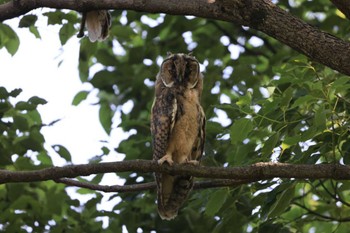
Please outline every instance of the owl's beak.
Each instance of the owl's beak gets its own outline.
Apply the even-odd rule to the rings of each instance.
[[[177,78],[181,83],[183,80],[183,74],[179,73],[177,77]]]
[[[184,78],[185,74],[186,63],[182,61],[178,62],[177,64],[175,63],[176,70],[177,76],[177,80],[180,82],[182,82]]]

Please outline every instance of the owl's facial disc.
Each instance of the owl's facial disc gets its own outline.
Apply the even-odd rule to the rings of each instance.
[[[161,78],[164,85],[169,88],[173,86],[174,82],[175,81],[173,81],[169,83],[167,83],[163,77]]]
[[[173,65],[171,60],[166,59],[163,63],[161,67],[162,72],[160,77],[164,86],[170,88],[172,87],[174,83],[174,79],[172,78],[173,74],[173,69],[172,67]]]

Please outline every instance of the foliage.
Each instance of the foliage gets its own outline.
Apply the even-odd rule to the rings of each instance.
[[[81,39],[79,69],[81,82],[90,82],[99,91],[100,121],[106,132],[110,134],[113,116],[117,111],[121,113],[122,122],[119,126],[126,132],[135,132],[115,150],[126,155],[125,159],[151,159],[152,155],[149,122],[150,109],[153,99],[154,80],[165,52],[188,52],[193,50],[202,67],[205,78],[202,102],[207,118],[205,154],[202,164],[208,166],[227,166],[246,165],[264,161],[275,161],[299,164],[334,163],[350,164],[348,132],[349,125],[350,79],[314,62],[260,32],[228,23],[199,18],[158,14],[147,14],[128,11],[114,11],[110,38],[104,43],[90,43],[87,38]],[[102,194],[93,192],[95,197],[82,207],[66,193],[64,186],[48,182],[29,184],[9,184],[0,186],[1,213],[0,220],[0,230],[12,232],[25,232],[30,228],[35,232],[51,231],[56,232],[100,232],[102,227],[98,217],[109,217],[108,231],[121,232],[124,225],[129,232],[176,232],[346,232],[349,227],[350,202],[348,181],[338,182],[330,180],[307,180],[303,181],[274,179],[233,188],[213,189],[194,191],[177,218],[170,222],[161,221],[156,212],[154,192],[116,194],[110,198],[121,198],[121,202],[115,205],[112,213],[100,212],[96,206],[101,202]],[[14,98],[21,92],[17,90],[9,92],[3,87],[0,91],[0,138],[0,165],[2,169],[19,170],[35,169],[52,165],[50,157],[43,147],[44,139],[39,130],[43,127],[36,106],[45,102],[37,97],[12,105],[8,98]],[[307,22],[344,39],[349,39],[348,23],[330,1],[297,1],[279,1],[278,5]],[[53,11],[45,14],[49,23],[62,25],[59,37],[63,46],[78,31],[78,15],[74,12]],[[19,40],[13,30],[5,24],[0,24],[0,48],[5,47],[11,55],[17,51]],[[137,183],[141,178],[146,182],[154,180],[152,174],[123,173],[119,175],[129,184]],[[27,15],[21,19],[19,27],[27,27],[36,37],[41,38],[35,26],[37,16]],[[70,162],[70,153],[61,145],[55,145],[55,151]],[[74,105],[81,103],[90,93],[80,91],[73,100]],[[103,68],[97,73],[90,73],[90,67],[99,63]],[[123,112],[121,106],[132,101],[131,112]]]

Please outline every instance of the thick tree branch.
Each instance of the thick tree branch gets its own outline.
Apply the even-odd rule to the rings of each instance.
[[[55,182],[77,187],[85,188],[98,191],[109,192],[117,192],[121,193],[128,192],[135,192],[139,191],[152,190],[156,188],[156,182],[143,183],[130,185],[111,185],[113,186],[105,185],[98,185],[85,182],[81,182],[79,181],[66,178],[55,179]],[[235,187],[244,184],[251,183],[257,180],[237,180],[223,179],[221,180],[198,181],[194,183],[194,189],[201,189],[221,187]]]
[[[135,160],[131,161],[113,162],[106,163],[77,165],[72,165],[61,167],[55,167],[32,171],[14,171],[0,170],[0,183],[19,182],[28,182],[52,180],[56,180],[60,178],[73,178],[79,176],[85,176],[93,174],[108,173],[133,172],[147,173],[152,172],[161,172],[176,175],[174,174],[189,175],[197,177],[219,179],[246,180],[264,180],[277,177],[282,178],[311,179],[325,179],[346,180],[350,180],[350,167],[346,165],[334,164],[315,164],[317,165],[301,164],[267,163],[259,163],[242,167],[230,167],[226,168],[220,167],[211,167],[195,166],[187,164],[183,165],[176,165],[170,166],[166,164],[160,165],[157,162],[149,160]]]
[[[69,9],[81,12],[96,9],[119,9],[139,11],[151,13],[165,13],[175,15],[192,15],[200,17],[233,22],[240,25],[245,25],[263,32],[298,51],[306,55],[312,59],[350,76],[350,43],[333,36],[318,29],[297,18],[275,5],[269,0],[218,0],[211,4],[206,0],[194,0],[190,1],[186,0],[123,0],[119,1],[111,0],[83,0],[79,1],[73,0],[12,0],[14,1],[0,5],[0,21],[12,18],[17,17],[33,9],[44,7],[60,9]]]

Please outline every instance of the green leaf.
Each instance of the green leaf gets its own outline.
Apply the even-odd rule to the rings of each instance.
[[[34,26],[34,25],[37,20],[37,16],[35,15],[26,15],[24,16],[23,16],[19,23],[19,27],[21,28],[26,27]]]
[[[40,105],[44,105],[48,102],[44,99],[36,96],[31,97],[28,101],[30,103],[36,105],[34,106]]]
[[[116,59],[115,55],[108,50],[98,50],[97,54],[96,55],[97,60],[103,65],[108,66],[114,66],[116,63]]]
[[[77,93],[74,98],[72,102],[72,105],[76,106],[80,104],[82,101],[86,99],[89,93],[88,91],[81,91]]]
[[[99,89],[110,91],[112,91],[113,90],[112,85],[115,84],[116,80],[115,81],[116,75],[116,73],[115,72],[111,72],[106,70],[102,70],[102,71],[97,72],[90,81],[91,84],[95,87]]]
[[[289,207],[291,202],[295,195],[295,185],[293,184],[282,192],[277,195],[275,203],[272,205],[268,214],[269,219],[270,218],[273,218],[280,215],[285,212],[285,210]]]
[[[15,144],[19,145],[27,150],[37,151],[41,151],[43,147],[42,148],[42,143],[36,138],[35,137],[23,136],[24,137],[17,138],[15,142]]]
[[[62,23],[62,21],[63,17],[62,19],[63,12],[57,11],[53,12],[47,12],[42,14],[48,17],[48,25],[53,25],[57,24],[61,25]]]
[[[17,88],[13,90],[8,94],[12,97],[17,97],[22,91],[22,89],[21,88]]]
[[[100,173],[102,174],[96,174],[92,180],[91,181],[92,184],[99,184],[104,176],[104,174]]]
[[[104,146],[100,149],[102,150],[104,155],[108,155],[110,153],[110,149]]]
[[[241,107],[245,106],[249,106],[251,105],[252,97],[250,92],[247,92],[247,94],[243,96],[242,95],[236,103],[237,105]]]
[[[212,217],[213,216],[218,212],[223,205],[227,198],[228,192],[228,190],[226,189],[219,189],[212,194],[209,200],[206,205],[205,210],[205,214]]]
[[[103,128],[107,134],[110,134],[111,130],[112,121],[113,113],[108,103],[103,102],[100,107],[99,114],[99,116],[100,122]]]
[[[350,141],[347,141],[343,143],[341,147],[343,154],[343,160],[345,164],[349,165],[350,163]]]
[[[293,97],[293,94],[295,89],[291,87],[289,87],[284,91],[281,103],[281,108],[284,112],[285,111],[288,109],[289,104]]]
[[[266,142],[264,143],[264,147],[262,149],[262,155],[264,158],[269,156],[273,153],[273,149],[275,148],[277,143],[279,140],[280,133],[278,132],[268,138]]]
[[[19,101],[15,106],[16,109],[19,110],[26,110],[30,111],[36,109],[36,106],[31,104],[27,102],[21,101]]]
[[[78,65],[80,79],[82,82],[86,82],[88,79],[89,73],[89,69],[91,65],[90,62],[92,57],[96,54],[98,47],[98,43],[92,43],[87,39],[82,39],[80,42],[79,61],[79,67]]]
[[[232,126],[231,125],[230,133],[231,143],[234,144],[238,142],[242,142],[243,140],[247,138],[248,134],[253,130],[253,122],[249,119],[245,118],[241,118],[241,119],[236,120]]]
[[[53,165],[53,163],[51,157],[44,152],[40,152],[37,156],[37,159],[42,163],[40,164],[47,165]]]
[[[322,131],[326,129],[326,112],[324,106],[325,105],[321,105],[316,111],[315,113],[314,124],[317,128],[318,130]]]
[[[0,99],[7,99],[9,96],[9,94],[5,87],[0,87]]]
[[[28,130],[29,128],[29,124],[27,118],[19,115],[17,115],[13,117],[14,123],[14,124],[16,127],[18,129],[22,131]]]
[[[5,24],[1,23],[0,24],[0,48],[4,46],[7,50],[12,56],[16,53],[19,47],[20,42],[18,37],[16,33],[12,28]]]
[[[4,113],[11,109],[11,107],[12,107],[10,103],[6,102],[0,102],[0,113]]]
[[[310,95],[305,95],[307,96],[302,96],[297,99],[296,100],[292,105],[291,108],[299,107],[309,103],[317,100],[318,99]]]
[[[67,44],[66,43],[76,32],[76,30],[72,24],[68,23],[66,24],[64,24],[61,28],[59,32],[59,39],[60,37],[61,45]]]
[[[63,158],[67,161],[70,162],[71,160],[71,155],[70,153],[64,146],[56,144],[57,145],[53,145],[52,148]]]
[[[41,37],[39,32],[36,26],[31,26],[30,25],[29,30],[37,39],[40,39]]]

